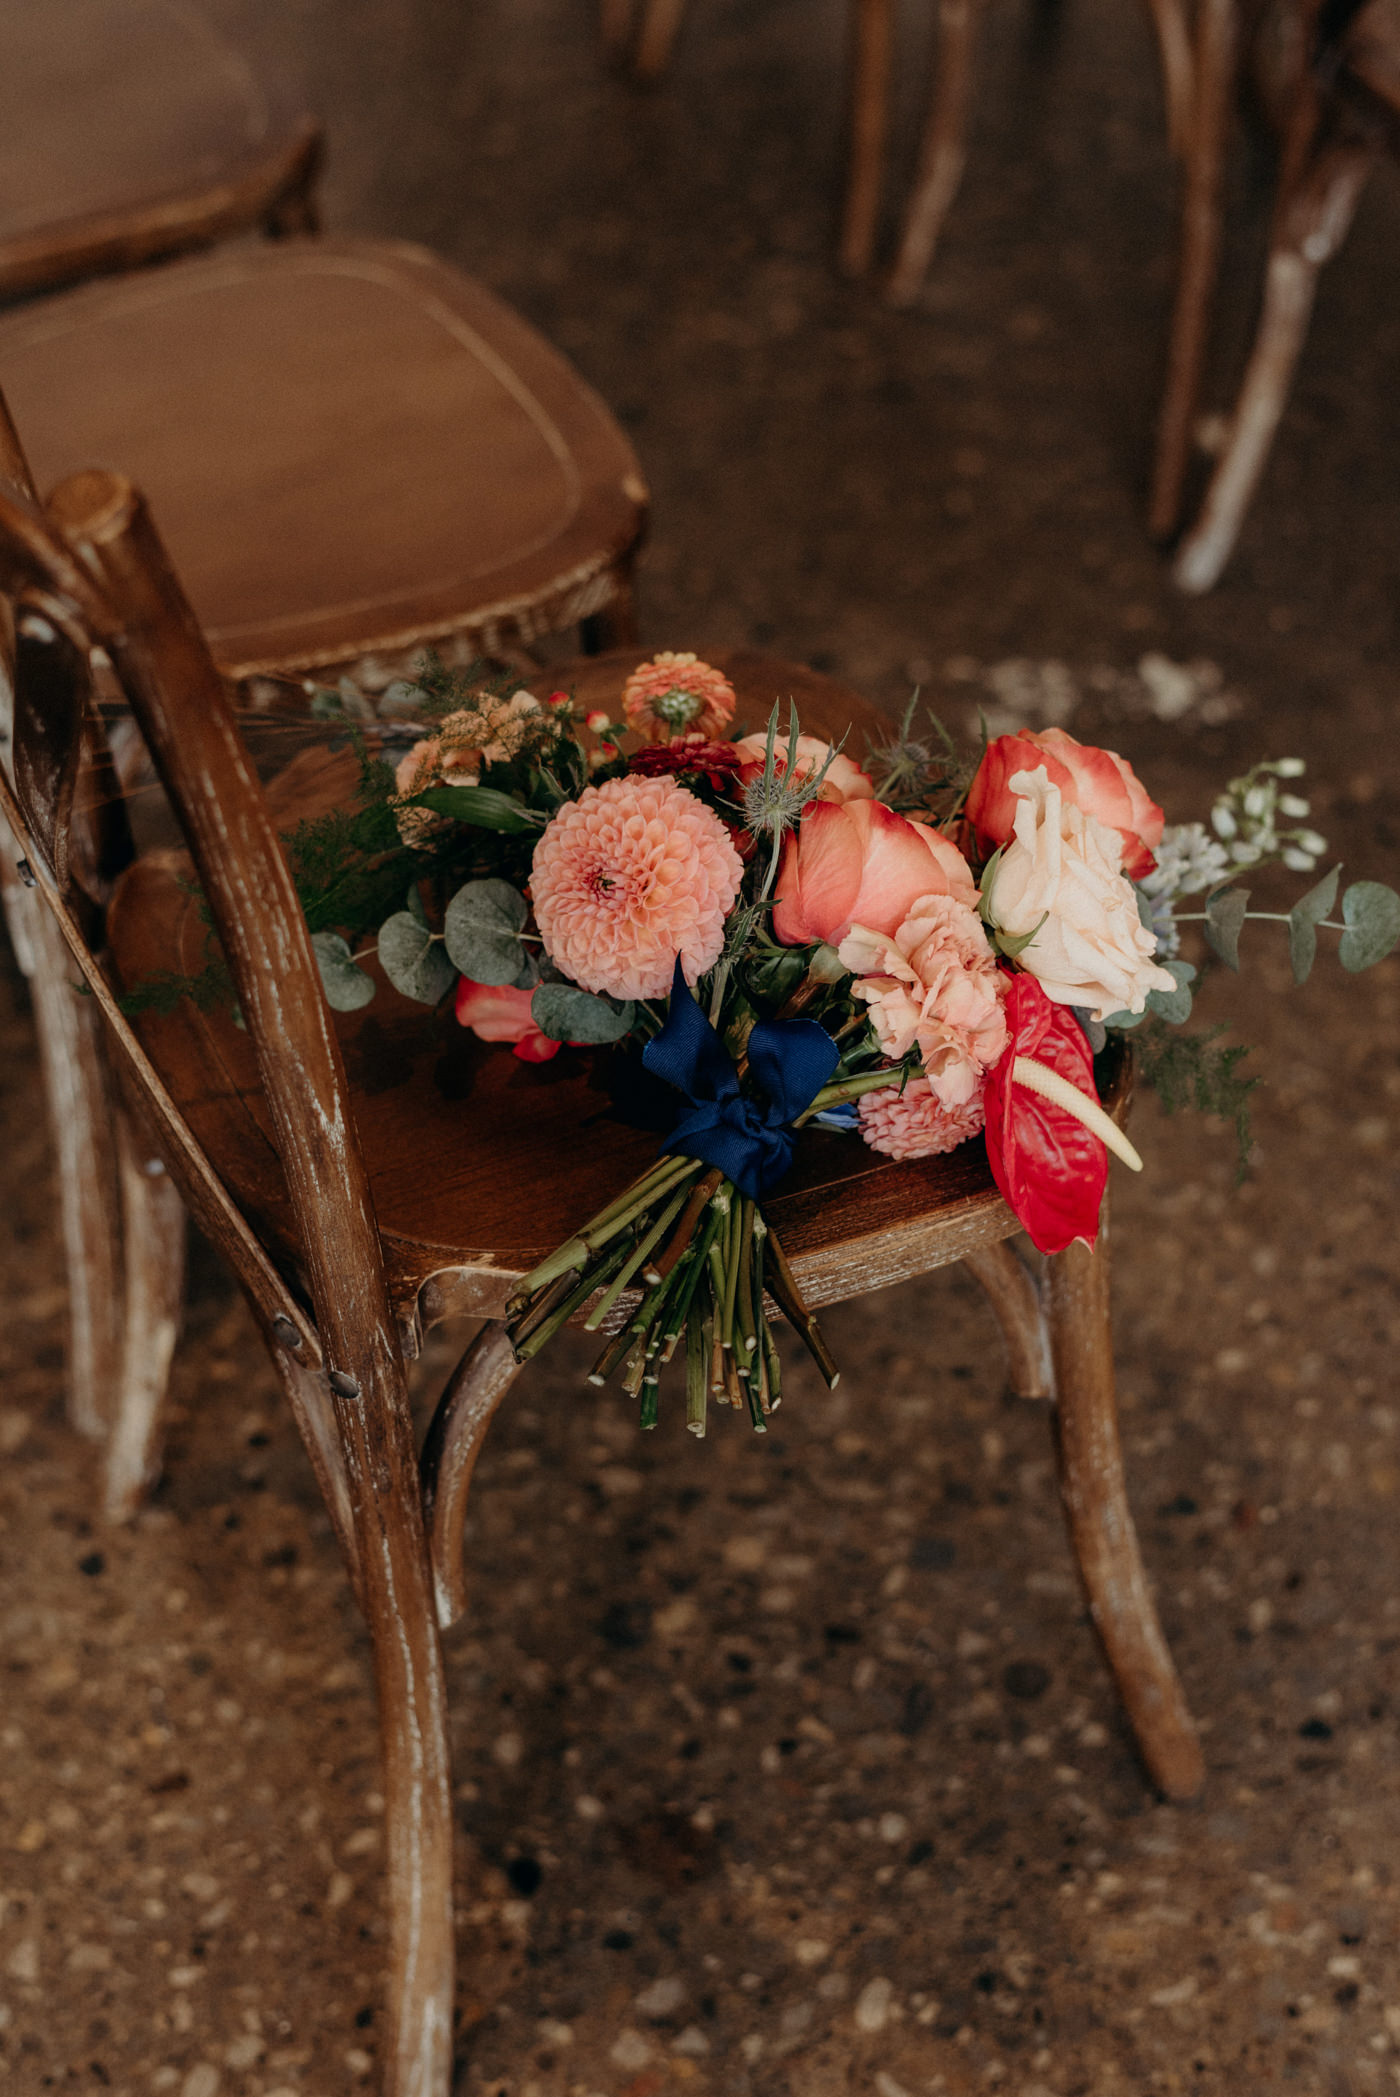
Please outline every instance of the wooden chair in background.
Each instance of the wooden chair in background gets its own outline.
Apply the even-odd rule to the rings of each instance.
[[[1241,0],[1197,0],[1177,291],[1150,506],[1150,527],[1168,538],[1180,522],[1197,425],[1221,243],[1225,156],[1239,72],[1246,57],[1256,55],[1265,103],[1280,137],[1280,161],[1261,311],[1251,355],[1200,512],[1177,549],[1173,575],[1182,589],[1195,594],[1213,587],[1226,565],[1268,457],[1307,332],[1320,268],[1340,248],[1369,175],[1383,151],[1400,149],[1400,0],[1346,0],[1330,8],[1320,0],[1279,0],[1270,8]]]
[[[125,270],[256,227],[274,235],[314,230],[321,129],[184,0],[44,0],[0,8],[0,300],[46,291],[88,275]]]
[[[471,1473],[489,1421],[517,1372],[499,1320],[516,1278],[652,1154],[656,1139],[600,1119],[586,1063],[550,1065],[549,1082],[463,1033],[448,1048],[465,1083],[433,1084],[444,1049],[425,1014],[382,989],[374,1041],[361,1043],[357,1015],[331,1019],[275,828],[351,787],[345,754],[307,753],[265,798],[235,730],[223,682],[138,495],[117,475],[88,471],[62,483],[44,512],[18,492],[0,493],[0,585],[15,605],[13,785],[0,773],[0,808],[21,843],[36,890],[100,1010],[139,1128],[132,1155],[158,1150],[182,1196],[236,1272],[296,1417],[373,1641],[386,1797],[390,1975],[385,2097],[447,2097],[453,1995],[452,1820],[440,1631],[464,1608],[462,1525]],[[1008,1340],[1015,1386],[1033,1396],[1054,1392],[1061,1487],[1090,1610],[1149,1771],[1169,1797],[1190,1797],[1203,1779],[1199,1748],[1148,1592],[1125,1495],[1114,1413],[1106,1251],[1076,1247],[1048,1263],[1045,1308],[1007,1241],[1015,1229],[976,1144],[943,1158],[895,1164],[838,1135],[812,1134],[797,1172],[771,1202],[801,1286],[818,1305],[964,1259],[986,1284]],[[179,816],[247,1023],[187,1008],[131,1026],[116,1002],[101,943],[109,942],[116,982],[201,958],[207,929],[170,854],[132,860],[97,912],[74,835],[85,779],[84,710],[92,644],[106,649]],[[813,730],[878,723],[836,685],[761,657],[721,657],[754,715],[793,688]],[[449,1382],[420,1456],[414,1445],[405,1371],[427,1325],[454,1312],[486,1320]],[[582,697],[616,695],[636,653],[576,667]],[[356,1091],[345,1072],[374,1058],[373,1083]],[[1121,1070],[1109,1101],[1124,1112],[1128,1090]],[[383,1083],[386,1040],[396,1081]]]
[[[92,458],[132,462],[170,517],[170,538],[222,670],[231,677],[306,675],[374,656],[403,664],[431,643],[456,656],[526,651],[544,635],[575,625],[592,646],[631,638],[631,566],[646,518],[646,491],[632,447],[594,392],[527,324],[479,285],[415,247],[319,239],[202,257],[52,297],[0,318],[0,376],[25,430],[28,468],[11,425],[0,429],[0,474],[29,492]],[[46,926],[25,928],[26,905],[9,860],[0,887],[33,984],[55,1141],[70,1283],[70,1405],[75,1425],[96,1434],[112,1416],[131,1422],[133,1381],[153,1404],[180,1297],[168,1218],[152,1214],[173,1288],[142,1345],[121,1347],[118,1333],[135,1330],[108,1224],[123,1199],[104,1124],[108,1100],[89,1013],[74,1012],[66,970]],[[148,1478],[140,1437],[123,1437],[128,1461],[109,1471],[108,1514],[129,1517]]]

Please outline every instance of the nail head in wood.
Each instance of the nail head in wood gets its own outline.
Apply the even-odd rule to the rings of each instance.
[[[17,871],[22,884],[28,888],[33,888],[37,885],[35,876],[28,860],[22,858],[17,863]]]
[[[359,1398],[362,1390],[357,1380],[347,1372],[332,1370],[329,1374],[328,1380],[331,1388],[336,1394],[349,1399]]]
[[[299,1351],[302,1345],[302,1336],[293,1322],[284,1316],[278,1315],[272,1321],[272,1330],[278,1341],[292,1351]]]

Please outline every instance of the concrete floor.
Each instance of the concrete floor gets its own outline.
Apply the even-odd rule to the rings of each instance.
[[[449,1643],[461,1826],[460,2090],[506,2097],[827,2097],[827,2092],[1367,2097],[1400,2085],[1400,1603],[1393,1538],[1400,1483],[1395,1146],[1400,960],[1353,981],[1330,959],[1295,993],[1280,939],[1256,927],[1243,979],[1213,978],[1202,1008],[1257,1044],[1259,1151],[1241,1188],[1223,1131],[1143,1107],[1134,1126],[1149,1169],[1116,1189],[1117,1305],[1125,1442],[1143,1545],[1211,1766],[1199,1808],[1154,1803],[1132,1754],[1072,1583],[1041,1412],[1006,1401],[992,1321],[960,1271],[849,1305],[829,1321],[848,1376],[831,1397],[797,1363],[780,1433],[639,1436],[620,1398],[581,1395],[578,1348],[534,1369],[496,1427],[476,1488],[474,1614]],[[1177,819],[1204,813],[1218,784],[1262,753],[1307,758],[1317,821],[1352,877],[1397,878],[1400,193],[1379,178],[1324,288],[1295,397],[1235,563],[1212,598],[1177,598],[1141,528],[1142,488],[1170,274],[1171,187],[1146,29],[1137,9],[1081,0],[1041,34],[1023,8],[992,9],[967,182],[922,307],[896,316],[830,268],[841,146],[838,0],[695,0],[669,83],[644,97],[602,74],[585,0],[219,0],[245,43],[299,76],[330,128],[329,223],[428,242],[511,298],[579,363],[631,429],[656,492],[641,618],[656,646],[757,643],[847,676],[893,710],[918,680],[959,730],[979,705],[1121,747]],[[301,1455],[239,1303],[211,1261],[197,1263],[164,1484],[132,1530],[99,1531],[91,1454],[63,1422],[63,1288],[25,996],[9,961],[0,984],[0,1131],[8,1235],[0,1339],[0,2054],[7,2090],[323,2097],[374,2085],[380,1979],[379,1804],[366,1651]],[[1220,388],[1251,320],[1264,186],[1241,147]],[[903,157],[918,109],[921,9],[908,8]]]

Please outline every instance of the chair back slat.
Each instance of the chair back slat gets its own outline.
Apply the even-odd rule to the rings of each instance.
[[[61,483],[48,504],[53,526],[109,612],[104,642],[190,846],[254,1046],[298,1229],[299,1246],[327,1359],[348,1396],[402,1375],[367,1175],[351,1115],[342,1061],[295,889],[250,759],[236,731],[225,687],[140,496],[120,475],[89,471]]]

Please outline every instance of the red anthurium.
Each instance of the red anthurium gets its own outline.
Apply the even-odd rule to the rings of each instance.
[[[985,1088],[985,1142],[995,1182],[1036,1246],[1043,1254],[1059,1253],[1076,1240],[1094,1246],[1107,1174],[1107,1152],[1103,1142],[1068,1112],[1013,1079],[1015,1057],[1026,1056],[1058,1073],[1096,1102],[1089,1041],[1070,1009],[1051,1001],[1033,976],[1018,972],[1010,977],[1004,1009],[1011,1040],[999,1062],[987,1073]]]
[[[531,991],[505,986],[485,986],[462,976],[458,984],[454,1007],[457,1020],[488,1042],[513,1044],[513,1054],[522,1061],[543,1062],[554,1058],[562,1044],[548,1037],[534,1023],[531,1014]]]

